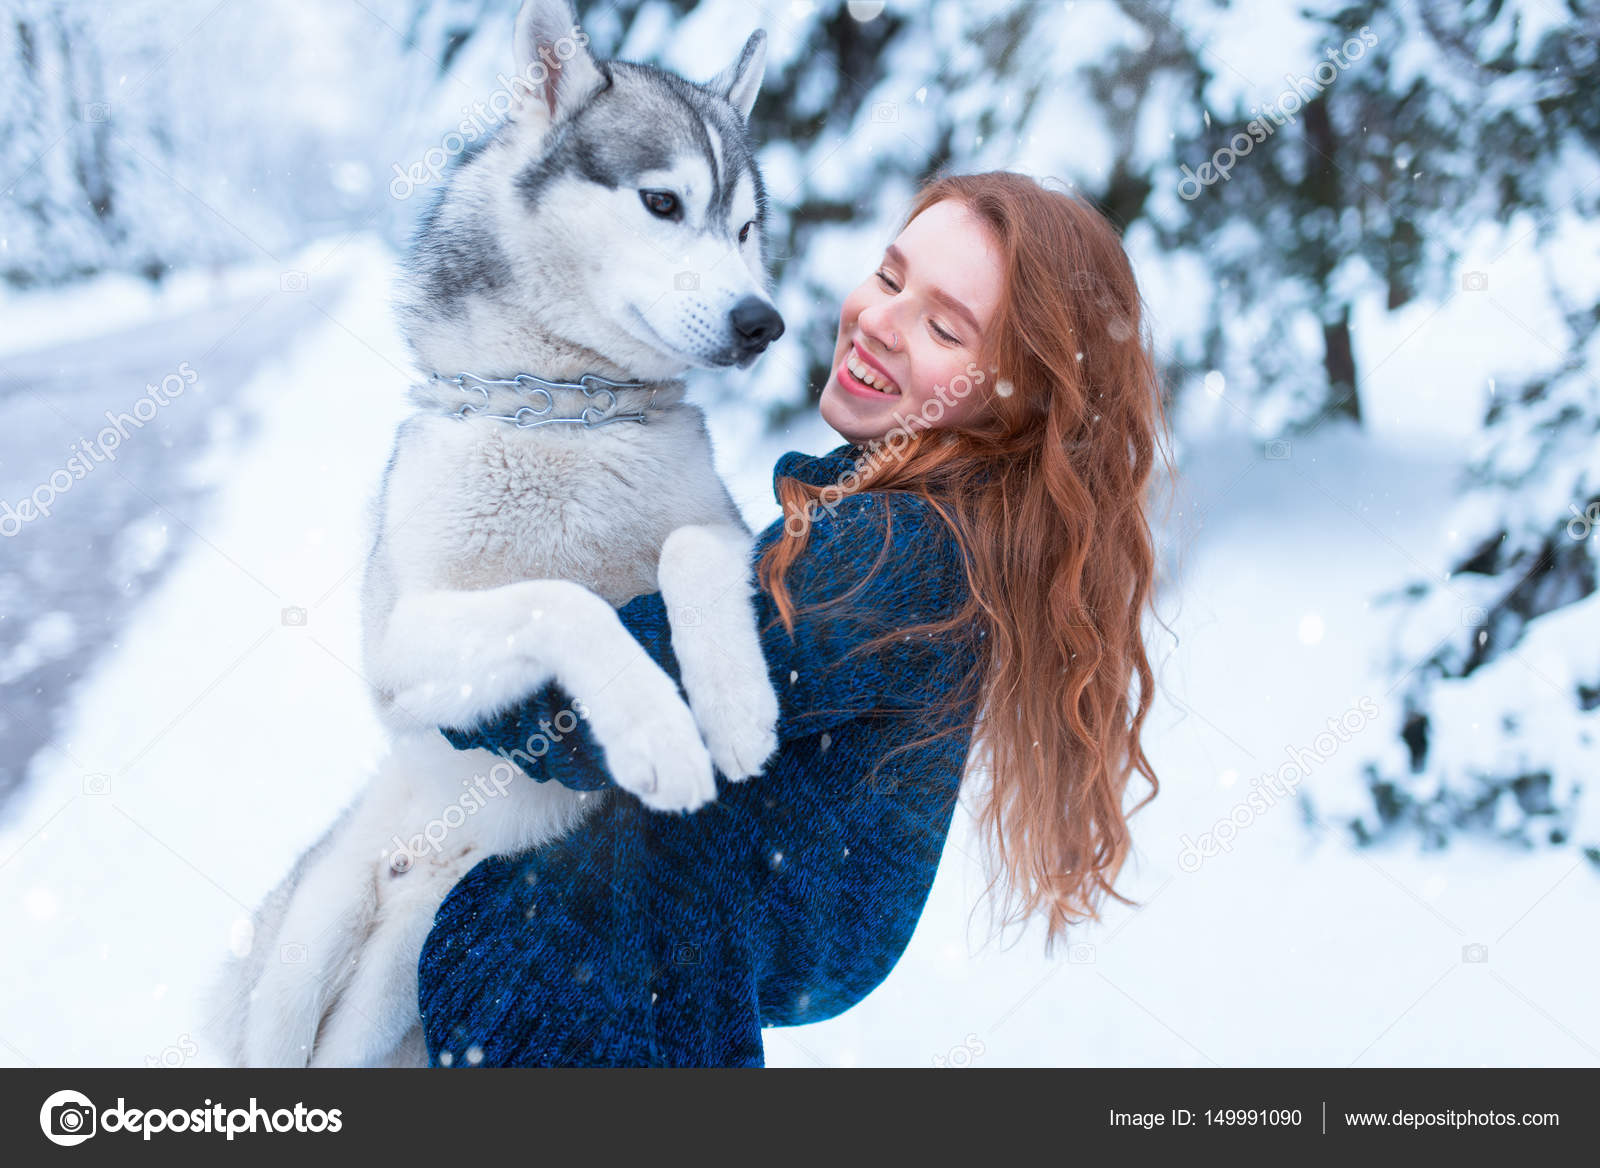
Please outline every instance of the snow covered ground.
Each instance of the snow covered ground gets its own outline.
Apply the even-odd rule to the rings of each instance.
[[[1047,962],[1037,927],[988,943],[981,868],[968,814],[960,815],[929,905],[903,962],[863,1005],[825,1024],[765,1032],[770,1065],[1595,1065],[1600,1062],[1600,1001],[1592,991],[1600,876],[1573,848],[1521,854],[1471,842],[1423,856],[1410,843],[1359,851],[1285,799],[1252,816],[1223,853],[1201,858],[1187,848],[1241,805],[1257,777],[1316,750],[1306,787],[1314,797],[1352,767],[1369,708],[1394,701],[1378,671],[1386,628],[1365,599],[1403,574],[1446,565],[1459,454],[1417,439],[1377,440],[1328,424],[1284,459],[1264,459],[1260,442],[1221,438],[1188,451],[1187,479],[1164,534],[1178,551],[1159,611],[1178,636],[1154,633],[1161,691],[1146,740],[1163,792],[1132,820],[1137,851],[1121,886],[1142,908],[1116,907]],[[312,306],[291,316],[258,313],[262,359],[241,384],[222,387],[249,425],[188,470],[206,489],[166,502],[172,551],[55,712],[59,727],[0,816],[0,1065],[203,1065],[216,1061],[201,1039],[200,994],[250,908],[355,790],[383,743],[357,674],[357,605],[367,506],[402,407],[409,364],[388,315],[389,254],[360,238],[296,260],[313,278],[305,292],[282,286],[279,272],[229,273],[229,293]],[[762,436],[754,411],[721,406],[710,415],[721,467],[753,525],[771,520],[770,466],[783,449],[826,450],[838,441],[814,419],[777,438]],[[84,295],[160,339],[172,306],[124,305],[102,285]],[[36,598],[27,617],[48,641],[54,609]],[[192,351],[191,337],[172,333],[172,365]],[[71,317],[69,297],[34,319]],[[1330,718],[1351,744],[1326,747]],[[0,548],[12,572],[22,537]]]

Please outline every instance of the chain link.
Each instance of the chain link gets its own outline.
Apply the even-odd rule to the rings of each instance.
[[[465,393],[482,395],[482,402],[466,401],[448,415],[458,420],[474,417],[503,421],[524,429],[553,424],[576,424],[591,428],[621,421],[647,422],[646,412],[655,404],[656,387],[640,382],[622,382],[587,373],[575,382],[556,381],[522,373],[508,379],[483,378],[469,373],[462,373],[451,378],[435,374],[433,379],[456,386]],[[511,414],[489,413],[491,385],[507,387],[529,396],[536,395],[544,400],[542,405],[526,404]],[[640,409],[617,412],[616,390],[640,389],[651,388],[651,397]],[[557,391],[575,391],[584,395],[585,407],[574,416],[555,415]],[[602,397],[604,404],[595,404]]]

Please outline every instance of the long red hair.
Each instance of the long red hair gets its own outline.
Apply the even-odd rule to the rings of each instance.
[[[975,669],[950,700],[976,703],[969,771],[989,776],[977,818],[988,856],[999,862],[986,891],[1005,878],[1007,911],[1001,927],[1041,912],[1047,917],[1046,954],[1074,922],[1097,918],[1105,895],[1131,905],[1113,886],[1131,848],[1127,817],[1154,798],[1160,785],[1139,741],[1155,683],[1143,637],[1142,612],[1153,601],[1156,555],[1145,506],[1155,457],[1166,425],[1138,289],[1117,232],[1090,203],[1016,173],[991,173],[937,177],[917,193],[906,222],[941,200],[958,199],[992,231],[1004,271],[1003,292],[984,355],[986,406],[967,426],[905,432],[891,458],[880,439],[858,463],[857,489],[913,493],[928,502],[950,527],[965,560],[969,598],[958,614],[919,633],[981,628]],[[757,570],[786,627],[793,628],[794,609],[783,580],[806,545],[809,515],[825,489],[785,478],[778,484],[787,533],[765,553]],[[1124,793],[1135,769],[1151,784],[1146,797],[1125,813]]]

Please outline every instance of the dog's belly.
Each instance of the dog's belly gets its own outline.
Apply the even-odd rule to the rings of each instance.
[[[456,750],[440,733],[399,734],[368,789],[375,806],[367,822],[373,839],[382,831],[382,853],[372,853],[382,876],[405,877],[421,869],[455,866],[466,855],[476,859],[542,844],[569,832],[598,801],[597,794],[572,790],[555,782],[537,782],[512,763],[485,749]],[[395,853],[406,857],[400,865],[391,862]]]

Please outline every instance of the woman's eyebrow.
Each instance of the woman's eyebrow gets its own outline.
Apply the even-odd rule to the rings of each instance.
[[[981,336],[982,331],[973,313],[959,300],[940,289],[934,288],[929,291],[930,297],[964,320],[966,324],[970,326],[974,333]],[[904,271],[909,272],[909,266],[903,253],[893,243],[885,249],[885,257]]]

